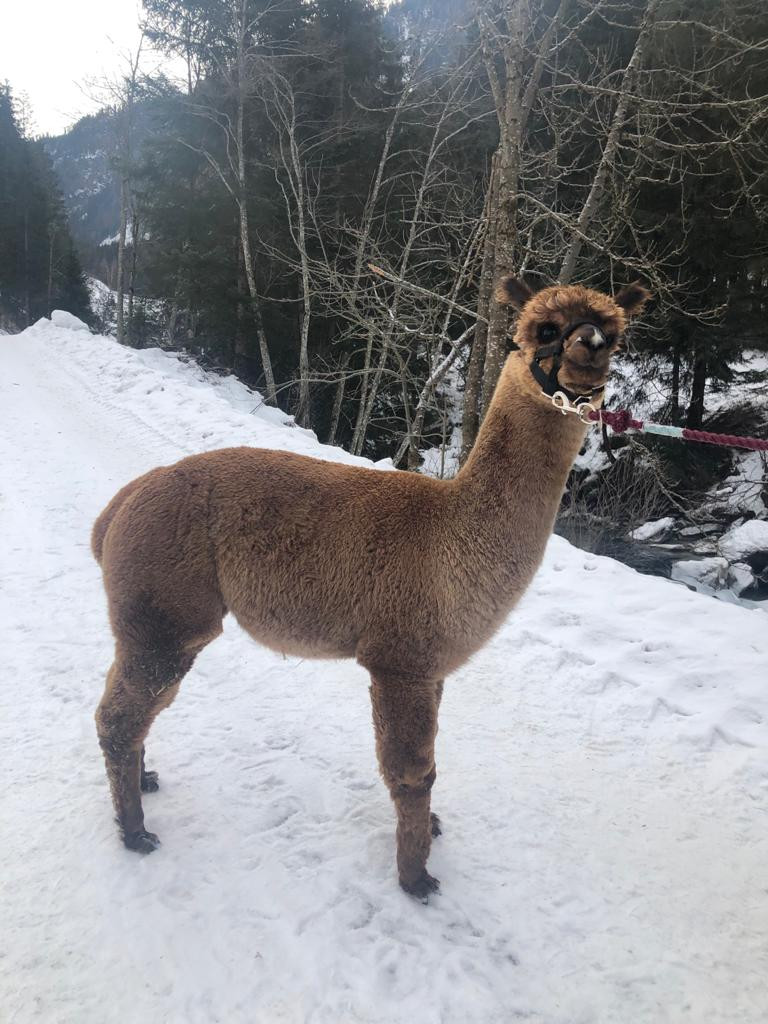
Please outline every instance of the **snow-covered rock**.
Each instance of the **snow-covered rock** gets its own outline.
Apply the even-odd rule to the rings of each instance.
[[[752,519],[726,533],[719,541],[719,549],[722,555],[731,562],[743,562],[747,557],[764,551],[768,556],[768,522],[760,519]]]
[[[728,582],[729,561],[725,558],[717,556],[691,560],[682,560],[674,563],[672,569],[672,579],[689,584],[696,585],[701,584],[714,590],[726,589]]]
[[[654,521],[647,522],[638,527],[629,534],[630,538],[637,541],[647,541],[655,539],[660,539],[667,534],[674,524],[674,518],[670,517],[665,517]]]

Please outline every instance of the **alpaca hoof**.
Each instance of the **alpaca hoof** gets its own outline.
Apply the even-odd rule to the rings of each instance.
[[[423,869],[421,875],[413,882],[407,883],[401,880],[400,883],[402,889],[407,893],[427,905],[430,893],[435,893],[439,891],[440,885],[439,880],[428,874],[427,869]]]
[[[157,835],[143,829],[133,832],[123,834],[123,841],[126,848],[145,854],[149,854],[155,850],[160,846],[160,841]]]
[[[434,813],[430,813],[430,818],[431,834],[433,838],[435,838],[442,835],[442,830],[441,821],[438,815]]]
[[[147,793],[155,792],[159,790],[159,779],[157,771],[146,771],[142,773],[140,784],[141,791]]]

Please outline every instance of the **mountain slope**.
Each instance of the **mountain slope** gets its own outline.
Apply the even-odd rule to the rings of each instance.
[[[44,147],[51,157],[68,210],[71,229],[77,243],[86,251],[98,246],[101,241],[115,233],[119,225],[119,184],[110,163],[110,154],[114,148],[112,115],[104,109],[94,115],[83,117],[67,132],[59,136],[46,137],[43,141]]]
[[[393,814],[376,770],[365,673],[353,663],[285,660],[254,645],[232,622],[198,660],[173,707],[158,719],[148,742],[148,761],[160,771],[162,790],[145,801],[147,824],[164,840],[161,850],[145,860],[122,849],[116,837],[92,716],[112,654],[100,576],[87,548],[91,521],[119,486],[150,467],[204,449],[245,442],[356,462],[342,450],[327,448],[229,377],[215,379],[163,352],[126,350],[56,315],[19,335],[0,338],[0,536],[0,643],[5,654],[0,703],[3,923],[0,939],[0,986],[5,1019],[14,1022],[255,1022],[489,1024],[525,1019],[552,1024],[677,1022],[758,1024],[766,1018],[768,903],[763,878],[768,848],[764,824],[768,803],[768,642],[762,613],[726,606],[576,549],[555,537],[528,596],[491,644],[446,684],[433,803],[446,825],[429,862],[444,891],[426,908],[396,888]]]

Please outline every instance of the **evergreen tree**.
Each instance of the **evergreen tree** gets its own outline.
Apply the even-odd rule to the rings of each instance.
[[[408,0],[386,5],[364,0],[145,0],[146,34],[158,48],[185,61],[181,85],[141,77],[127,207],[140,228],[123,252],[130,286],[165,312],[153,340],[184,347],[236,372],[324,435],[369,455],[396,452],[416,464],[421,443],[435,443],[460,416],[456,395],[466,381],[463,428],[469,444],[509,344],[508,313],[493,303],[493,285],[504,270],[523,271],[535,282],[584,281],[604,289],[641,276],[657,295],[653,313],[633,334],[637,349],[673,357],[659,381],[667,390],[668,414],[697,424],[706,414],[707,391],[729,378],[744,348],[768,347],[765,325],[768,194],[765,111],[768,107],[768,16],[757,0],[614,0],[594,6],[557,0]],[[2,145],[0,203],[9,228],[0,239],[6,305],[23,318],[33,303],[28,281],[52,266],[43,253],[60,218],[44,172],[27,143]],[[106,260],[101,242],[118,228],[100,221],[90,238],[89,269],[95,272]],[[19,143],[9,98],[0,132]],[[450,366],[455,387],[443,394],[441,379]],[[128,341],[141,345],[150,335],[144,326]],[[367,264],[382,266],[389,278],[374,277]]]
[[[28,325],[41,316],[50,314],[53,308],[61,307],[87,320],[91,314],[86,285],[69,230],[63,200],[56,181],[50,159],[41,144],[23,136],[15,113],[11,87],[7,84],[0,88],[0,320],[9,327],[16,328]]]

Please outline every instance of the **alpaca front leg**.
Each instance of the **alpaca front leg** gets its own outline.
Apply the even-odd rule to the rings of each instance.
[[[439,882],[427,872],[426,867],[434,827],[430,812],[430,794],[436,775],[434,751],[440,683],[377,675],[372,677],[371,694],[378,760],[382,776],[390,791],[397,812],[397,862],[400,885],[408,893],[426,901],[430,892],[438,890]]]

